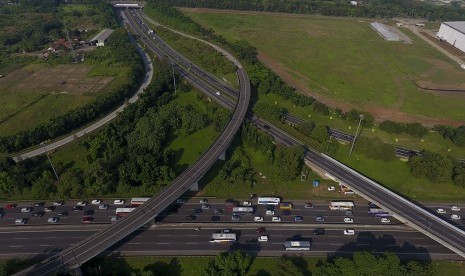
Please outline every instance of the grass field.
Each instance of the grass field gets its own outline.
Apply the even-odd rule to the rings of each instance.
[[[347,107],[347,102],[352,107],[362,108],[376,113],[377,108],[389,109],[411,115],[421,115],[463,121],[465,116],[465,102],[463,97],[443,96],[418,91],[412,81],[421,81],[426,80],[436,84],[464,85],[465,72],[429,45],[406,30],[402,30],[413,39],[413,44],[405,44],[385,41],[368,25],[369,21],[343,18],[330,18],[306,16],[266,15],[230,13],[217,13],[206,11],[184,10],[186,14],[207,28],[211,28],[217,33],[231,40],[245,39],[254,45],[266,58],[267,63],[275,65],[274,70],[288,74],[297,82],[303,84],[305,88],[333,105]]]

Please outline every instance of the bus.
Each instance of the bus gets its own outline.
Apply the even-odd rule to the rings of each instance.
[[[134,210],[136,209],[134,208],[116,208],[116,215],[119,216],[124,216],[133,211]]]
[[[284,243],[284,247],[286,251],[309,251],[311,245],[309,241],[285,241]]]
[[[376,217],[390,217],[390,214],[387,212],[379,212],[371,214]]]
[[[257,202],[257,204],[262,205],[279,205],[281,200],[279,199],[281,198],[273,197],[258,197]]]
[[[279,208],[282,210],[292,210],[293,205],[291,204],[293,203],[287,202],[282,202],[281,204],[280,202]]]
[[[329,207],[332,210],[353,210],[355,206],[353,201],[352,201],[335,200],[330,202]]]
[[[151,198],[145,197],[143,198],[132,198],[131,201],[131,205],[136,206],[142,205],[144,203],[150,199]]]
[[[376,207],[373,207],[369,208],[368,212],[369,214],[373,214],[385,212],[382,208]]]
[[[236,242],[236,233],[213,233],[209,242],[212,243],[232,243]]]
[[[243,213],[252,213],[254,212],[254,208],[252,207],[247,207],[242,206],[238,207],[234,207],[232,208],[232,212]]]

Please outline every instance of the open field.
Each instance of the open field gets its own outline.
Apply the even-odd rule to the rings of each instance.
[[[412,39],[413,45],[386,41],[370,28],[368,20],[341,18],[331,18],[311,16],[290,16],[279,14],[256,14],[225,12],[217,13],[213,11],[183,10],[192,18],[207,28],[211,28],[217,33],[231,40],[246,39],[259,50],[261,59],[291,84],[303,92],[307,93],[332,106],[346,110],[354,107],[374,113],[379,120],[416,121],[431,125],[442,123],[457,125],[465,122],[465,96],[460,94],[454,95],[440,95],[418,90],[413,82],[426,81],[435,85],[462,86],[465,82],[465,72],[439,52],[407,30],[401,30]]]
[[[0,132],[4,135],[8,135],[16,133],[19,131],[32,128],[39,123],[46,121],[52,117],[61,115],[72,109],[82,106],[90,102],[99,95],[120,84],[125,78],[126,70],[121,70],[116,74],[108,74],[105,76],[100,75],[96,76],[94,67],[85,65],[61,65],[54,67],[49,67],[42,64],[31,64],[8,73],[5,77],[0,78],[0,103],[4,108],[0,109]]]

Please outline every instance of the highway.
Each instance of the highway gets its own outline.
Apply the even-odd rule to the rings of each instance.
[[[17,162],[40,155],[63,146],[74,141],[74,140],[79,138],[98,129],[104,125],[112,121],[119,113],[123,111],[127,104],[124,103],[113,111],[102,118],[80,130],[43,146],[44,147],[37,146],[37,148],[31,150],[27,150],[19,155],[13,157],[13,161]],[[150,83],[152,79],[153,73],[152,63],[149,57],[136,41],[130,34],[129,39],[141,56],[143,60],[146,73],[145,74],[142,83],[137,91],[133,96],[128,99],[128,103],[133,103],[138,100],[139,96]]]
[[[144,204],[117,222],[53,256],[29,268],[18,273],[18,275],[45,275],[70,270],[79,266],[105,250],[145,224],[150,222],[168,206],[189,189],[190,185],[199,180],[205,173],[216,161],[220,155],[224,153],[229,146],[236,133],[239,129],[246,115],[250,97],[250,83],[247,75],[241,65],[236,72],[239,79],[240,89],[240,94],[234,112],[231,117],[229,122],[215,142],[196,162],[180,175],[168,186]],[[141,37],[145,35],[139,28],[133,25],[133,21],[130,19],[124,22],[129,24]]]

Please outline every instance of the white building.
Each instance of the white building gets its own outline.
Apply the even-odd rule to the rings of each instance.
[[[455,22],[445,22],[441,24],[439,31],[437,34],[438,38],[447,42],[462,51],[465,52],[465,21],[459,21]]]
[[[95,43],[96,46],[104,46],[105,44],[105,42],[114,30],[110,29],[104,29],[93,38],[89,41],[92,43]]]

